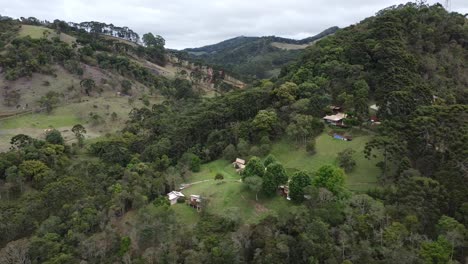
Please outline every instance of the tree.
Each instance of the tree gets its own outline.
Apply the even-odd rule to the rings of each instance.
[[[278,118],[276,112],[271,110],[260,110],[252,122],[252,126],[259,131],[260,135],[265,135],[263,134],[269,135],[273,132],[278,122]]]
[[[54,129],[53,129],[49,131],[48,131],[45,138],[46,141],[52,144],[62,145],[64,144],[64,140],[61,134],[58,130]]]
[[[309,139],[307,142],[306,146],[306,150],[308,153],[312,155],[316,153],[316,142],[315,138],[313,139]]]
[[[302,171],[297,171],[299,172],[294,173],[289,184],[289,195],[292,200],[296,202],[302,202],[304,199],[304,188],[310,185],[311,185],[312,182],[310,177],[306,172]]]
[[[274,163],[277,162],[277,159],[271,154],[267,156],[264,161],[263,164],[265,168],[269,166],[269,165]]]
[[[23,134],[19,134],[11,138],[10,142],[12,150],[13,149],[18,149],[23,148],[30,145],[34,142],[34,139],[27,135]]]
[[[334,167],[330,165],[325,165],[320,167],[318,171],[315,173],[313,182],[315,187],[322,188],[326,188],[337,196],[341,196],[344,189],[344,183],[345,178],[344,173],[341,169]]]
[[[423,242],[421,245],[420,254],[421,256],[427,264],[444,264],[449,263],[451,254],[451,246],[449,242],[445,238],[440,236],[437,241],[433,241]]]
[[[148,33],[144,34],[142,39],[144,44],[148,47],[163,47],[165,46],[165,42],[164,38],[158,35],[155,36],[151,33]]]
[[[443,215],[439,220],[437,225],[438,233],[442,236],[449,242],[451,246],[450,261],[452,261],[455,248],[458,247],[463,246],[467,233],[465,226],[453,218]]]
[[[354,94],[354,111],[360,122],[361,123],[367,119],[369,115],[369,109],[368,105],[369,97],[369,87],[366,81],[364,80],[360,80],[356,82],[355,82],[353,86]]]
[[[310,138],[318,135],[322,132],[324,128],[324,124],[320,120],[308,115],[297,114],[292,116],[292,120],[286,129],[286,132],[289,137],[293,139],[298,143],[305,145]]]
[[[201,162],[200,158],[196,155],[193,154],[190,161],[190,168],[192,172],[200,172],[201,168]]]
[[[223,180],[224,178],[223,174],[219,173],[216,173],[215,178],[213,179],[218,180]]]
[[[286,82],[272,92],[273,94],[277,99],[280,103],[282,105],[288,105],[293,103],[296,99],[298,88],[296,84],[292,82]]]
[[[40,181],[44,174],[48,172],[50,168],[46,166],[43,162],[36,160],[27,160],[25,161],[24,161],[20,164],[19,169],[20,174],[28,180]]]
[[[77,124],[73,126],[72,131],[74,133],[76,140],[77,138],[78,144],[78,145],[80,148],[83,147],[84,139],[85,136],[83,135],[87,133],[86,129],[80,124]]]
[[[257,202],[258,200],[258,193],[262,188],[263,181],[261,177],[257,176],[251,176],[244,179],[244,182],[251,191],[255,192],[256,198]]]
[[[279,185],[284,184],[286,184],[288,180],[288,177],[284,168],[281,164],[277,162],[272,162],[274,163],[271,163],[267,166],[265,174],[263,178],[263,182],[262,189],[265,194],[271,195],[275,193]]]
[[[127,95],[131,95],[132,83],[128,80],[126,79],[121,81],[121,85],[122,89],[121,90],[122,94]]]
[[[356,162],[353,157],[353,156],[355,153],[354,149],[348,148],[338,153],[337,161],[338,161],[339,166],[345,170],[345,172],[351,172],[354,168],[356,164]]]
[[[237,156],[237,151],[234,145],[230,144],[223,150],[223,155],[222,153],[223,158],[229,161],[233,161]]]
[[[85,89],[85,93],[89,96],[90,96],[90,92],[94,89],[96,85],[94,80],[89,78],[87,78],[80,81],[80,86]]]
[[[247,163],[245,168],[242,173],[242,177],[243,179],[244,180],[249,177],[255,177],[253,176],[263,177],[265,170],[265,169],[261,161],[258,157],[252,157]]]
[[[48,114],[50,114],[55,106],[60,102],[60,95],[56,92],[52,91],[48,91],[46,95],[41,97],[39,101],[39,104],[45,109]]]
[[[399,205],[400,210],[416,215],[420,219],[424,230],[431,230],[443,214],[447,209],[447,191],[438,181],[424,177],[413,177],[401,180],[398,184],[397,192],[395,194],[395,198]]]

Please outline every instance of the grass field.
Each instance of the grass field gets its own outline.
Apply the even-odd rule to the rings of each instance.
[[[14,135],[21,133],[29,135],[36,138],[40,138],[44,136],[44,129],[49,128],[54,128],[59,129],[66,140],[72,140],[74,137],[70,130],[76,124],[82,124],[87,130],[86,139],[91,139],[105,135],[107,133],[115,132],[123,128],[125,122],[128,118],[129,113],[133,107],[143,107],[142,101],[136,100],[133,105],[129,105],[127,97],[107,96],[109,97],[89,97],[85,101],[78,103],[72,103],[54,109],[51,114],[41,113],[34,113],[10,118],[0,121],[0,151],[8,150],[10,138]],[[93,123],[89,115],[91,112],[99,115],[102,119],[98,123]],[[152,98],[150,103],[160,103],[162,98]],[[117,120],[113,121],[110,117],[114,111],[117,115]]]
[[[349,189],[355,191],[364,191],[377,185],[377,178],[381,171],[375,165],[379,160],[375,159],[367,160],[364,156],[363,152],[365,144],[370,140],[370,136],[360,136],[354,137],[352,141],[344,141],[335,139],[324,132],[316,140],[316,154],[312,155],[308,154],[303,148],[297,148],[295,144],[287,141],[282,141],[273,145],[272,154],[284,165],[288,172],[292,172],[295,170],[305,170],[311,172],[315,171],[322,166],[328,164],[336,165],[336,160],[337,154],[347,148],[350,148],[356,151],[354,157],[356,161],[356,166],[354,170],[347,174],[346,184]]]
[[[256,202],[255,195],[240,182],[240,175],[236,173],[230,162],[223,160],[219,160],[203,165],[201,172],[192,175],[190,182],[209,180],[204,182],[193,185],[181,191],[188,197],[193,194],[201,195],[208,200],[208,212],[218,214],[247,223],[253,223],[257,222],[266,216],[289,210],[290,208],[295,206],[285,199],[279,196],[265,197],[260,194]],[[193,223],[196,219],[187,212],[195,211],[196,210],[186,205],[175,205],[173,207],[179,215],[188,215],[187,219],[188,223]],[[218,172],[224,175],[224,181],[215,181],[214,177]]]
[[[44,36],[44,32],[47,32],[48,37],[50,38],[58,36],[54,31],[45,27],[40,26],[28,25],[22,25],[19,34],[20,37],[30,36],[32,38],[41,38]],[[70,44],[76,41],[76,38],[73,37],[69,35],[62,33],[60,35],[60,40]]]
[[[247,223],[254,223],[269,215],[282,214],[295,209],[296,205],[279,196],[269,197],[259,196],[259,201],[255,201],[255,195],[240,182],[240,177],[236,172],[229,161],[217,160],[203,165],[200,173],[195,173],[189,178],[189,183],[197,183],[181,191],[188,197],[193,194],[201,195],[209,200],[207,208],[208,212],[214,213],[233,218],[238,218]],[[337,153],[347,148],[353,148],[356,152],[354,157],[357,164],[354,170],[346,176],[346,187],[353,191],[364,191],[376,186],[379,170],[375,165],[378,160],[366,160],[362,151],[366,143],[371,139],[369,135],[354,136],[353,141],[343,141],[334,139],[324,132],[316,140],[316,154],[310,155],[304,149],[295,147],[296,145],[285,140],[278,142],[273,145],[272,153],[286,168],[290,177],[297,169],[313,172],[322,166],[328,164],[336,164]],[[183,204],[178,204],[173,207],[178,216],[182,217],[187,224],[194,224],[198,219],[195,209]],[[221,173],[225,177],[222,182],[214,180],[216,173]]]

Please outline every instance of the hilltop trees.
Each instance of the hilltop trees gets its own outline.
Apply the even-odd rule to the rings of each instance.
[[[165,46],[165,42],[164,38],[159,35],[154,36],[152,33],[147,33],[143,35],[142,39],[144,44],[148,47],[157,47],[162,48]]]
[[[144,34],[142,39],[147,48],[146,49],[145,51],[149,58],[150,59],[161,65],[165,64],[165,56],[164,58],[165,50],[164,48],[165,44],[165,39],[158,35],[155,36],[151,33],[147,33],[145,34]]]

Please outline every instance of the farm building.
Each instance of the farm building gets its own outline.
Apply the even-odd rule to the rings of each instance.
[[[379,107],[375,104],[374,104],[369,107],[369,108],[374,111],[378,111],[379,109]]]
[[[178,199],[181,197],[185,197],[185,195],[183,193],[175,191],[173,191],[167,194],[167,195],[171,205],[172,205],[176,204]]]
[[[328,107],[330,108],[328,109],[332,110],[333,113],[336,114],[341,112],[342,108],[339,106],[332,105]]]
[[[285,185],[282,185],[278,187],[278,191],[281,196],[286,197],[287,200],[290,200],[289,193],[289,186]]]
[[[236,160],[232,163],[234,167],[236,170],[236,172],[240,173],[241,171],[245,169],[245,167],[246,161],[242,159],[238,158],[236,158]]]
[[[190,200],[187,201],[187,204],[192,207],[197,209],[197,211],[200,211],[201,209],[201,205],[202,199],[200,195],[190,195]]]
[[[344,113],[339,113],[332,115],[328,115],[324,117],[323,116],[324,121],[328,123],[329,124],[339,126],[343,126],[343,119],[346,118],[347,115]]]

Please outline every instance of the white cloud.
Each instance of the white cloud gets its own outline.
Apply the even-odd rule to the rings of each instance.
[[[57,19],[76,22],[95,20],[122,26],[128,26],[141,34],[151,32],[161,35],[166,39],[167,46],[171,48],[195,47],[210,44],[241,35],[252,36],[272,35],[301,38],[313,35],[331,26],[338,26],[343,27],[356,23],[386,7],[407,2],[399,0],[288,0],[205,0],[201,1],[189,0],[173,0],[169,1],[157,0],[50,0],[46,1],[30,0],[0,0],[0,14],[14,17],[29,16],[50,20]],[[462,13],[468,13],[468,0],[452,0],[452,10]],[[430,0],[429,4],[437,1]]]

